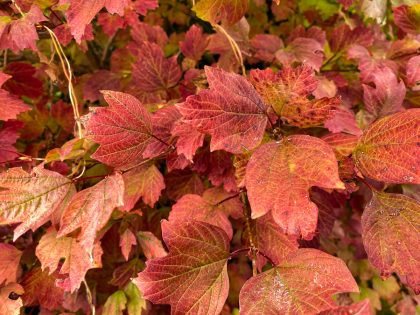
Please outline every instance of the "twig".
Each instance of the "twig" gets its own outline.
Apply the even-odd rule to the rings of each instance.
[[[91,308],[92,315],[95,315],[96,311],[95,306],[93,303],[93,299],[91,291],[85,279],[83,279],[83,282],[85,286],[87,295],[87,299],[89,304]]]
[[[241,69],[243,75],[246,75],[246,70],[244,64],[242,53],[240,48],[236,42],[231,36],[221,25],[217,24],[212,24],[212,26],[216,31],[220,31],[227,39],[232,49],[235,56],[235,57],[240,65]]]

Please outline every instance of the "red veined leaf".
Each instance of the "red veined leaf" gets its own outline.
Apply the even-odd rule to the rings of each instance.
[[[5,315],[21,315],[20,310],[23,305],[22,300],[20,297],[24,292],[22,286],[16,283],[12,283],[0,288],[0,301],[3,301],[0,304],[0,314]],[[10,299],[11,294],[17,296],[17,298]]]
[[[397,78],[391,69],[387,68],[378,69],[373,75],[373,83],[375,84],[375,88],[365,84],[362,85],[364,93],[363,96],[364,104],[367,111],[376,118],[378,118],[404,110],[402,105],[406,94],[406,89],[403,81],[398,82]]]
[[[296,62],[300,62],[309,66],[318,71],[319,71],[322,64],[324,58],[322,45],[314,39],[300,37],[293,40],[286,48],[280,49],[276,52],[275,56],[278,61],[282,64],[286,65],[290,65]]]
[[[404,195],[374,192],[371,200],[364,210],[362,217],[362,230],[363,242],[370,261],[372,265],[379,269],[382,276],[387,277],[395,272],[401,277],[406,277],[408,285],[413,288],[416,293],[420,293],[420,270],[419,266],[420,260],[419,245],[420,203],[414,199],[408,197]]]
[[[227,22],[229,26],[232,25],[239,21],[245,14],[248,9],[248,0],[201,0],[194,5],[193,9],[199,18],[212,23],[217,23],[221,21]]]
[[[418,144],[420,140],[420,109],[410,109],[403,112],[382,118],[370,126],[363,134],[358,143],[353,155],[358,169],[366,176],[376,180],[388,183],[403,184],[420,184],[420,162],[418,158],[420,155],[420,148]]]
[[[0,163],[14,160],[19,155],[15,146],[14,145],[19,137],[18,130],[22,127],[22,123],[15,121],[5,121],[0,131]]]
[[[318,85],[318,81],[314,76],[313,70],[307,64],[293,69],[289,66],[284,67],[282,71],[275,73],[270,69],[251,71],[251,80],[259,93],[267,104],[271,105],[276,113],[290,124],[296,126],[303,128],[320,125],[329,118],[332,117],[333,113],[340,103],[339,98],[324,98],[311,100],[307,97],[314,92]]]
[[[21,285],[23,286],[25,292],[22,297],[24,306],[34,306],[39,305],[46,309],[53,310],[61,307],[64,300],[64,290],[61,288],[56,286],[56,280],[61,276],[56,272],[50,274],[41,270],[41,268],[37,267],[26,274],[22,281]]]
[[[11,94],[5,90],[1,88],[7,80],[12,77],[0,71],[0,120],[16,119],[17,115],[21,113],[29,110],[30,108],[19,99]]]
[[[200,132],[196,129],[192,127],[192,125],[185,122],[181,120],[174,124],[172,131],[172,135],[177,137],[176,144],[176,150],[179,155],[184,155],[187,160],[192,161],[197,149],[203,145],[205,134]]]
[[[153,114],[152,119],[153,132],[154,137],[151,139],[151,143],[148,145],[143,154],[143,158],[150,158],[155,157],[171,149],[172,138],[171,131],[177,121],[183,117],[175,106],[168,106],[158,110],[158,111]]]
[[[176,85],[181,77],[181,71],[177,63],[176,56],[169,58],[165,58],[162,48],[156,44],[144,41],[139,47],[136,54],[137,60],[133,65],[133,80],[135,83],[136,87],[145,92],[154,92],[160,90],[166,90]]]
[[[136,21],[136,23],[131,25],[131,34],[133,41],[137,44],[135,48],[136,51],[138,50],[140,45],[144,42],[154,43],[163,48],[165,47],[168,41],[168,36],[161,26],[157,25],[153,26],[140,21]],[[129,45],[130,49],[134,48]]]
[[[86,117],[86,129],[87,137],[100,145],[98,150],[91,156],[99,161],[118,168],[126,168],[137,164],[143,160],[143,152],[149,143],[151,142],[152,126],[151,118],[145,107],[134,97],[125,93],[109,91],[103,91],[104,97],[109,106],[104,108],[94,108],[92,113]]]
[[[186,33],[184,41],[180,42],[180,49],[184,56],[191,59],[196,61],[200,60],[206,49],[208,44],[208,36],[204,35],[201,27],[194,24],[190,28]]]
[[[68,291],[72,292],[78,289],[85,276],[86,273],[89,269],[101,267],[101,262],[102,250],[100,245],[95,245],[92,256],[86,250],[75,238],[69,237],[58,237],[57,232],[53,229],[49,229],[45,235],[41,239],[36,249],[36,255],[40,261],[43,270],[48,269],[49,274],[53,274],[57,269],[61,275],[66,275],[65,279],[61,279],[57,285]],[[61,259],[64,259],[64,263],[60,265]]]
[[[401,5],[393,8],[395,24],[404,31],[410,34],[417,35],[420,31],[420,5],[413,2],[411,6],[405,5]]]
[[[274,62],[275,54],[279,49],[284,47],[282,40],[278,36],[270,34],[257,34],[252,38],[250,42],[251,46],[255,51],[254,58],[256,58],[266,62]],[[256,70],[252,70],[251,73],[254,71]]]
[[[314,137],[303,135],[294,135],[277,142],[270,142],[259,147],[252,156],[247,166],[246,173],[246,184],[248,196],[252,211],[252,218],[259,218],[271,210],[274,219],[286,234],[301,235],[306,239],[311,239],[317,224],[318,210],[315,204],[310,201],[308,191],[310,187],[315,186],[334,189],[345,189],[344,184],[339,180],[337,161],[331,148],[322,140]]]
[[[164,221],[162,223],[163,238],[169,249],[169,253],[166,257],[149,260],[146,267],[134,281],[143,293],[145,298],[154,303],[171,304],[171,314],[175,315],[188,314],[219,314],[227,297],[229,284],[227,270],[227,261],[229,257],[229,238],[223,230],[207,223],[196,221],[189,221],[181,224]]]
[[[124,258],[128,261],[129,259],[132,246],[137,244],[137,241],[135,235],[131,231],[130,229],[126,229],[120,236],[120,242],[119,244]]]
[[[204,192],[203,196],[189,194],[185,195],[173,206],[169,216],[169,221],[181,223],[190,220],[202,221],[219,227],[224,230],[231,240],[233,234],[232,226],[228,218],[231,215],[237,218],[242,216],[242,203],[241,203],[238,196],[234,193],[227,193],[221,188],[211,188]]]
[[[161,241],[152,233],[147,231],[141,231],[137,233],[137,234],[140,246],[141,246],[144,256],[148,259],[152,259],[157,258],[164,257],[168,254],[167,253],[163,246]]]
[[[19,250],[10,244],[0,243],[0,285],[16,282],[21,270],[20,265],[20,260],[23,252]]]
[[[311,315],[335,307],[332,297],[333,294],[344,292],[358,292],[358,287],[351,274],[343,261],[338,258],[314,249],[300,249],[293,253],[281,264],[248,280],[244,285],[240,294],[240,308],[241,314],[259,314],[263,315],[280,314],[303,314]]]
[[[157,202],[165,185],[164,179],[161,173],[155,165],[150,163],[149,163],[136,167],[123,174],[124,184],[124,205],[120,209],[124,211],[131,211],[140,198],[142,198],[143,202],[147,204],[151,207]]]
[[[334,309],[321,312],[319,315],[372,315],[370,300],[366,299],[362,301],[351,305],[346,306],[342,306],[335,308]]]
[[[58,173],[37,167],[29,174],[20,168],[12,168],[5,172],[0,174],[0,188],[5,188],[0,190],[0,224],[22,223],[14,229],[14,238],[15,240],[27,231],[31,229],[34,231],[45,223],[50,220],[52,216],[55,212],[60,213],[67,205],[70,199],[76,192],[75,188],[72,181]]]
[[[83,99],[93,102],[100,100],[102,96],[101,91],[106,90],[117,91],[121,89],[121,81],[120,83],[121,78],[119,74],[106,70],[98,70],[91,75],[85,84],[83,90]]]
[[[166,163],[168,171],[169,172],[173,171],[174,170],[182,170],[184,169],[191,164],[191,162],[185,158],[184,154],[179,155],[175,152],[170,152],[172,153],[169,153],[166,159]]]
[[[61,218],[60,229],[58,232],[58,238],[66,235],[80,228],[78,239],[87,252],[91,252],[95,241],[97,232],[105,226],[115,208],[123,205],[124,189],[124,182],[121,174],[116,173],[109,176],[90,188],[84,189],[73,196],[68,205],[64,210]]]
[[[342,133],[332,133],[322,137],[325,142],[329,144],[333,149],[337,159],[340,160],[346,157],[351,155],[355,148],[357,144],[359,137],[354,135]]]
[[[372,29],[368,28],[364,26],[358,26],[353,29],[351,29],[347,23],[343,23],[333,29],[330,38],[330,44],[331,48],[334,52],[347,50],[351,45],[356,44],[366,47],[369,47],[373,44],[374,38]]]
[[[180,199],[183,195],[188,194],[196,194],[200,195],[205,191],[204,186],[202,181],[199,176],[195,173],[187,170],[182,170],[178,171],[174,171],[170,173],[166,176],[165,181],[167,189],[166,190],[169,198],[175,200]]]
[[[296,238],[284,234],[276,222],[272,218],[271,214],[267,214],[262,217],[256,219],[251,231],[251,233],[255,236],[255,240],[257,249],[271,259],[272,262],[277,265],[283,262],[284,260],[289,254],[298,249],[298,244]]]
[[[409,86],[415,91],[419,91],[420,89],[420,56],[415,56],[408,61],[406,70],[407,74],[407,80],[408,86]]]
[[[234,153],[241,153],[246,150],[250,150],[256,146],[261,142],[267,123],[266,106],[250,83],[243,77],[237,74],[229,73],[217,68],[206,67],[205,70],[210,89],[200,91],[198,95],[189,96],[185,102],[177,105],[186,122],[190,124],[195,128],[212,136],[210,147],[212,151],[219,150],[223,150]]]

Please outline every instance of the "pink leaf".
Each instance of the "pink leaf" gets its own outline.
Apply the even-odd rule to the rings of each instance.
[[[124,258],[128,261],[129,259],[132,246],[137,244],[137,241],[135,235],[129,230],[131,229],[126,229],[120,236],[120,242],[119,244]]]
[[[207,36],[203,34],[202,28],[194,24],[190,28],[186,33],[184,41],[180,42],[180,49],[184,56],[191,59],[196,61],[200,60],[206,49],[208,44],[208,40]]]
[[[11,245],[3,243],[0,243],[0,285],[16,282],[21,270],[20,265],[20,261],[22,254],[22,252]]]
[[[144,256],[148,259],[152,259],[164,257],[168,254],[167,253],[163,246],[161,241],[152,233],[147,231],[141,231],[137,233],[138,237],[139,243],[143,251]]]

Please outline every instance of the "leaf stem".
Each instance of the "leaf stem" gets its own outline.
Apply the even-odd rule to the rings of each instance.
[[[218,206],[225,202],[235,198],[239,196],[240,195],[242,191],[241,191],[237,193],[224,199],[223,199],[215,204],[217,205],[215,206]]]
[[[87,295],[87,299],[89,304],[91,308],[92,315],[95,315],[96,311],[95,305],[93,303],[93,299],[91,291],[85,279],[83,279],[83,282],[85,286]]]

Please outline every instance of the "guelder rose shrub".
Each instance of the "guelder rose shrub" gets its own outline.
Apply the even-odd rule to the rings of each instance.
[[[315,314],[416,314],[420,284],[420,107],[420,3],[407,0],[207,0],[184,1],[166,0],[8,0],[0,3],[0,315],[37,314],[45,315],[236,314],[250,315]]]

